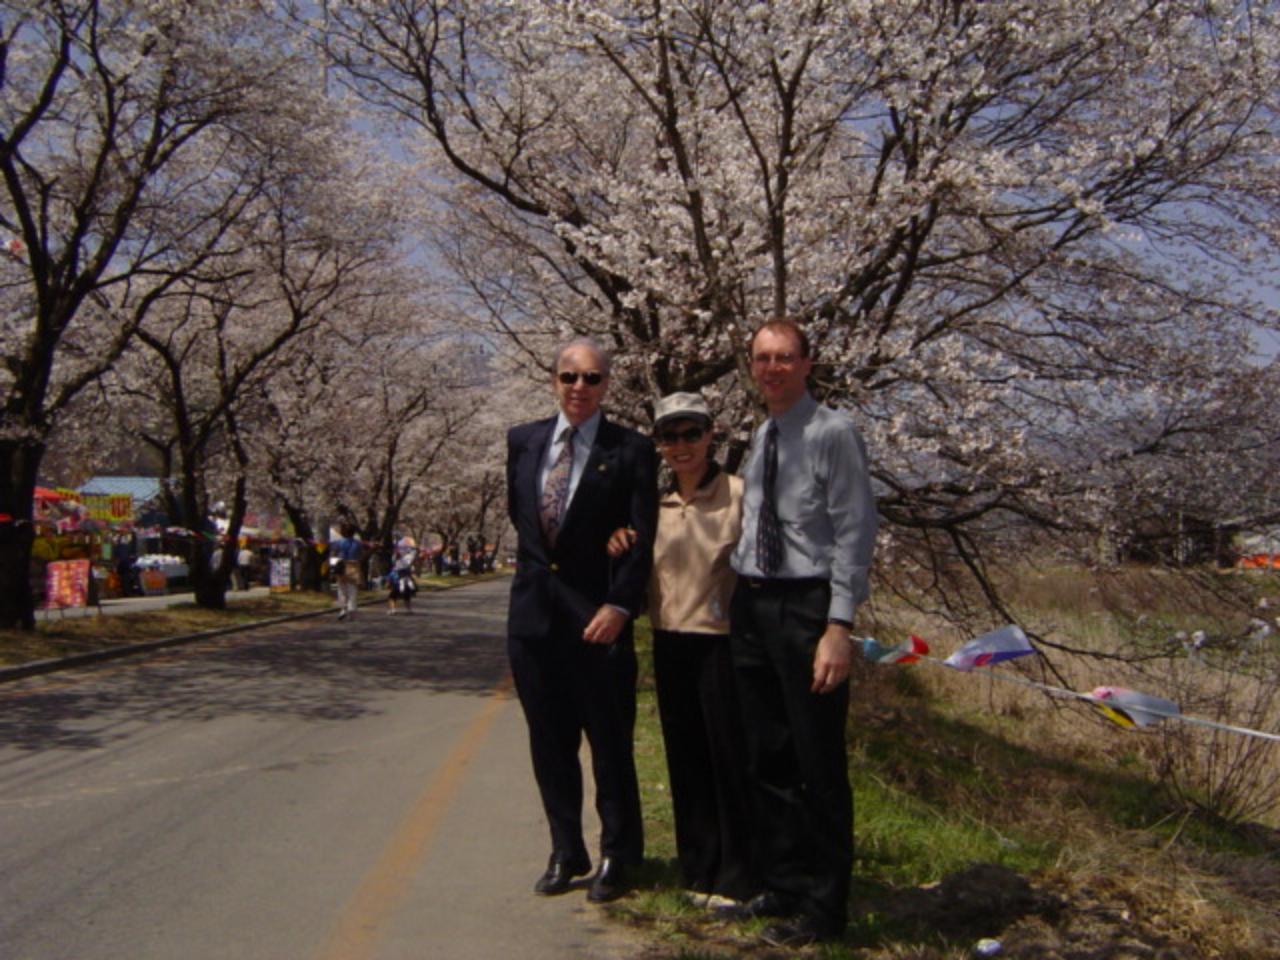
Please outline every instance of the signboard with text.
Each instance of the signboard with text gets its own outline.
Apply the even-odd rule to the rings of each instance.
[[[50,608],[84,607],[88,605],[89,593],[90,561],[86,559],[51,561],[46,566],[45,599],[45,607]]]
[[[133,513],[132,496],[127,494],[82,494],[81,500],[90,518],[107,523],[118,523],[132,519]]]
[[[291,587],[291,560],[287,557],[282,558],[271,558],[269,568],[269,585],[271,591],[276,592],[289,591]]]
[[[139,579],[143,594],[149,596],[167,594],[168,578],[165,570],[154,568],[144,568],[139,571]]]

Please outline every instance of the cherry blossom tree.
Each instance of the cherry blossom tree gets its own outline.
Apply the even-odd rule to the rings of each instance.
[[[120,425],[158,453],[167,477],[172,477],[170,514],[201,545],[211,540],[210,515],[213,502],[227,505],[226,544],[236,544],[248,504],[249,485],[265,472],[258,433],[273,434],[267,402],[271,383],[286,369],[289,351],[360,319],[367,303],[376,301],[396,237],[390,200],[344,150],[345,130],[335,124],[329,138],[314,137],[305,150],[296,144],[287,157],[273,155],[257,199],[225,233],[236,254],[226,258],[236,269],[217,281],[191,277],[172,287],[136,331],[134,352],[121,360],[109,376]],[[197,604],[222,607],[235,551],[224,548],[219,570],[208,570],[209,549],[197,549],[190,557]],[[353,190],[350,184],[365,180],[365,189]]]
[[[1065,545],[1090,541],[1128,499],[1170,488],[1170,452],[1192,438],[1214,438],[1176,478],[1189,502],[1227,468],[1258,478],[1275,429],[1231,430],[1240,410],[1271,407],[1241,400],[1255,331],[1278,325],[1259,292],[1277,268],[1276,92],[1280,87],[1280,26],[1270,5],[1169,0],[999,0],[987,3],[799,0],[781,5],[749,0],[604,0],[594,3],[351,0],[329,4],[314,25],[346,84],[398,133],[438,187],[440,249],[469,287],[473,303],[532,369],[545,368],[551,344],[569,331],[597,334],[617,349],[613,401],[635,420],[658,393],[700,388],[722,409],[739,444],[754,418],[744,360],[748,331],[768,316],[789,315],[805,322],[817,349],[816,391],[860,422],[872,448],[886,563],[961,570],[998,607],[985,566],[1009,530],[1039,529]]]
[[[419,505],[423,498],[433,499],[441,494],[435,481],[456,467],[467,452],[457,439],[482,408],[484,399],[475,380],[467,376],[469,356],[466,345],[453,338],[428,342],[413,350],[402,338],[366,371],[366,393],[350,407],[346,445],[354,468],[347,474],[336,501],[339,514],[353,518],[367,540],[383,552],[389,552],[399,532],[412,520],[407,511],[416,492]],[[363,435],[360,441],[350,435],[353,429]]]
[[[1154,561],[1233,563],[1235,537],[1242,532],[1280,523],[1280,446],[1276,442],[1275,410],[1280,391],[1280,363],[1263,367],[1241,366],[1234,377],[1223,377],[1208,389],[1186,390],[1184,403],[1164,402],[1159,409],[1147,409],[1106,427],[1121,433],[1124,449],[1140,453],[1108,461],[1077,459],[1090,465],[1083,487],[1102,486],[1117,492],[1098,521],[1120,550]],[[1103,473],[1102,483],[1092,478],[1093,473]]]
[[[265,464],[272,497],[283,505],[299,537],[310,542],[326,540],[330,524],[348,520],[377,551],[387,551],[399,532],[423,532],[422,517],[441,495],[437,481],[470,456],[458,440],[485,404],[482,376],[476,374],[477,348],[473,336],[461,336],[436,311],[436,290],[411,278],[404,264],[383,272],[369,286],[375,293],[336,323],[300,339],[262,392],[267,412],[249,439],[256,459]],[[307,583],[320,586],[317,563],[307,565]]]
[[[255,199],[263,157],[306,139],[319,114],[322,90],[320,71],[292,48],[292,35],[262,15],[261,5],[247,0],[139,3],[122,0],[0,2],[0,231],[4,233],[0,264],[0,598],[0,626],[34,626],[28,575],[32,493],[50,433],[80,393],[118,359],[153,306],[185,278],[223,275],[224,232]]]
[[[300,336],[262,388],[259,413],[249,437],[254,460],[263,466],[255,494],[265,502],[277,502],[293,526],[295,536],[309,548],[301,554],[300,583],[303,589],[321,590],[321,565],[334,496],[348,467],[344,450],[336,440],[336,425],[344,421],[345,400],[362,387],[355,371],[362,369],[366,349],[374,349],[368,322],[323,327]]]
[[[406,511],[422,529],[430,531],[442,547],[478,540],[500,551],[509,526],[506,509],[505,445],[503,438],[507,427],[517,421],[555,412],[555,399],[545,376],[532,385],[503,354],[502,349],[488,349],[469,374],[478,398],[474,415],[450,442],[451,456],[436,466],[425,479],[426,483],[406,506]]]

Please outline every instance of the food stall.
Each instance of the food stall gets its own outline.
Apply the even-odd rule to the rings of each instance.
[[[30,581],[37,606],[58,609],[96,605],[101,594],[93,576],[92,561],[101,551],[101,530],[89,517],[86,506],[70,491],[37,486],[33,504],[33,521],[36,532],[32,547]]]

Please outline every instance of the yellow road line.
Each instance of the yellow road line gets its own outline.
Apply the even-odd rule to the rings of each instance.
[[[383,926],[407,897],[411,880],[420,868],[428,849],[453,798],[464,779],[467,767],[486,738],[499,713],[509,700],[512,682],[509,676],[493,691],[484,708],[471,722],[388,843],[379,859],[367,874],[341,913],[333,932],[317,954],[317,960],[367,960],[372,957]]]

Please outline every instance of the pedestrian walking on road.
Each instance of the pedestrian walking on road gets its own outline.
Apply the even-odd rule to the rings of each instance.
[[[533,768],[550,829],[552,850],[547,868],[534,886],[539,895],[561,894],[592,867],[582,831],[583,777],[578,754],[583,732],[589,741],[596,786],[596,807],[601,821],[600,860],[587,892],[592,903],[612,900],[628,890],[629,872],[642,861],[643,829],[633,749],[637,666],[631,622],[642,609],[651,564],[656,512],[656,457],[650,440],[603,417],[600,406],[609,384],[609,357],[595,341],[576,340],[561,348],[554,363],[552,385],[560,406],[557,416],[517,426],[508,432],[507,485],[509,517],[517,532],[517,567],[512,581],[508,620],[508,649],[516,688],[528,725]],[[621,526],[636,530],[636,542],[625,556],[611,562],[606,550],[610,534]]]
[[[354,525],[344,522],[340,528],[341,538],[333,542],[330,549],[330,565],[337,587],[338,619],[343,620],[355,614],[360,580],[360,563],[364,547],[356,535]]]
[[[405,536],[398,541],[391,569],[388,575],[388,590],[389,614],[394,615],[397,611],[397,602],[402,603],[406,614],[412,613],[412,600],[418,589],[414,575],[414,568],[418,551],[413,537]]]
[[[237,556],[236,570],[238,581],[238,590],[247,591],[251,585],[254,554],[247,541],[242,538]]]

